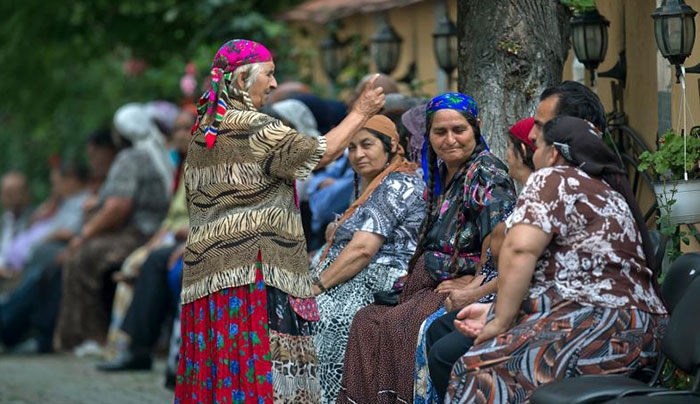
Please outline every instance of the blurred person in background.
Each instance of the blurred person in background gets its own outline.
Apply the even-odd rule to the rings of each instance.
[[[129,255],[119,270],[111,276],[118,283],[112,306],[112,313],[105,356],[108,362],[99,366],[100,370],[121,370],[150,368],[152,345],[149,341],[158,337],[162,320],[158,320],[159,314],[151,315],[152,323],[137,327],[127,326],[133,322],[126,319],[135,316],[130,312],[147,313],[149,303],[139,303],[132,310],[132,300],[141,301],[144,297],[134,297],[138,292],[140,283],[146,283],[147,287],[141,286],[142,292],[152,295],[145,298],[160,301],[158,293],[161,287],[167,286],[165,281],[141,280],[144,271],[147,277],[153,278],[152,267],[165,268],[168,261],[176,246],[184,242],[189,232],[189,220],[182,169],[191,137],[190,132],[196,117],[190,109],[184,109],[178,114],[173,128],[172,141],[177,148],[180,163],[176,172],[176,191],[171,201],[166,216],[158,229],[148,241]],[[152,330],[155,324],[155,331],[148,332],[156,336],[144,338],[148,342],[133,341],[134,329]],[[163,311],[155,309],[157,313]]]
[[[23,231],[28,228],[32,213],[31,201],[32,201],[27,179],[25,175],[17,171],[10,171],[4,175],[0,181],[0,201],[3,211],[0,226],[0,268],[7,267],[6,257],[9,252],[12,241]]]
[[[57,349],[72,349],[84,343],[88,352],[98,353],[105,341],[109,322],[109,309],[103,301],[102,294],[107,274],[117,268],[131,252],[146,241],[158,228],[168,208],[174,174],[167,150],[163,145],[162,135],[148,114],[144,104],[131,103],[118,108],[113,119],[113,137],[124,146],[115,159],[98,196],[98,204],[94,213],[85,222],[79,234],[72,238],[63,258],[61,307],[56,327],[55,344]]]
[[[71,238],[78,234],[85,219],[90,217],[95,207],[91,201],[92,195],[86,195],[81,206],[76,207],[80,201],[69,202],[65,207],[65,214],[72,217],[69,221],[76,225],[72,228],[57,228],[55,233],[35,248],[27,258],[19,285],[0,306],[0,339],[3,344],[19,352],[51,352],[53,348],[53,334],[61,296],[61,254],[66,249]],[[99,129],[89,135],[86,150],[87,159],[90,169],[90,174],[87,183],[87,189],[90,194],[103,181],[119,150],[113,140],[109,129]],[[62,192],[68,194],[75,184],[69,185],[74,181],[70,180],[68,184],[63,183],[60,188],[66,187]],[[60,207],[56,216],[62,215]],[[79,222],[72,222],[76,218],[80,218]],[[61,177],[70,177],[65,174]]]

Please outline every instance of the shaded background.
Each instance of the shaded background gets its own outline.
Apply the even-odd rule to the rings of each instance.
[[[288,29],[275,15],[302,1],[298,0],[121,0],[117,2],[106,0],[82,0],[67,2],[51,2],[36,0],[4,1],[0,3],[0,44],[0,144],[0,173],[14,168],[26,173],[30,177],[34,196],[39,200],[48,195],[48,160],[51,155],[82,156],[86,137],[92,130],[109,124],[113,111],[126,102],[144,102],[158,99],[180,104],[187,100],[179,84],[188,62],[193,62],[197,87],[192,95],[199,96],[214,52],[227,39],[244,37],[265,43],[275,54],[278,82],[294,75],[296,66],[284,55],[290,51]]]

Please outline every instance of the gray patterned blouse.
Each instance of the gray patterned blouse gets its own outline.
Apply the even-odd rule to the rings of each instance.
[[[388,175],[365,202],[346,220],[337,229],[328,256],[333,260],[350,241],[356,231],[364,231],[382,235],[386,240],[370,263],[374,263],[394,266],[406,270],[410,259],[417,246],[417,240],[421,225],[425,215],[426,208],[423,196],[425,187],[423,180],[417,175],[400,172],[393,172]]]

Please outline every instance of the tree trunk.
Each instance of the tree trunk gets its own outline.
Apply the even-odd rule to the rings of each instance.
[[[544,89],[561,82],[563,67],[569,48],[569,22],[570,14],[567,8],[552,0],[458,0],[459,88],[461,92],[472,96],[479,103],[482,132],[493,152],[503,160],[507,148],[506,133],[510,126],[520,119],[533,115],[540,94]]]

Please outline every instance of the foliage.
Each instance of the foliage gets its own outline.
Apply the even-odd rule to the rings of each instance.
[[[573,14],[577,15],[592,9],[595,9],[595,0],[559,0],[561,4],[565,5],[570,9]]]
[[[672,364],[669,362],[667,362],[664,367],[662,372],[661,377],[664,382],[663,385],[668,386],[672,390],[690,390],[694,382],[695,376],[689,375],[678,369]]]
[[[236,37],[245,37],[263,42],[276,52],[278,77],[294,74],[295,64],[285,62],[290,46],[282,46],[287,36],[287,26],[275,19],[275,14],[302,0],[203,0],[194,2],[182,0],[121,0],[117,3],[105,0],[78,0],[66,3],[26,0],[22,2],[0,2],[0,13],[6,17],[0,27],[0,90],[5,96],[0,99],[0,140],[5,146],[0,153],[0,171],[15,169],[26,172],[30,178],[36,195],[43,198],[48,192],[48,176],[47,157],[56,154],[78,156],[82,154],[84,140],[87,134],[98,127],[108,125],[114,110],[126,102],[162,99],[178,103],[184,100],[178,84],[187,63],[193,60],[197,68],[198,84],[203,84],[214,52],[224,41]]]
[[[694,127],[687,138],[687,142],[684,146],[684,136],[677,134],[671,129],[659,139],[659,150],[654,152],[646,151],[640,155],[640,170],[652,169],[661,179],[671,181],[684,179],[684,172],[687,171],[690,178],[697,178],[700,173],[698,166],[698,162],[700,159],[700,127]]]
[[[659,150],[654,152],[646,151],[640,155],[640,163],[638,167],[639,171],[651,170],[661,179],[663,186],[663,195],[658,195],[659,214],[657,218],[657,223],[662,234],[668,236],[670,241],[667,247],[667,253],[671,262],[680,255],[680,241],[687,245],[690,243],[689,232],[682,230],[676,225],[671,223],[671,211],[676,202],[677,185],[668,183],[673,181],[683,180],[687,171],[689,179],[696,179],[700,177],[700,169],[698,165],[700,161],[700,127],[694,127],[689,136],[685,137],[670,130],[659,139]]]
[[[424,89],[425,86],[434,82],[434,79],[429,79],[421,80],[414,78],[407,83],[409,90],[410,95],[413,97],[426,99],[427,100],[432,98],[433,96]]]
[[[342,90],[338,97],[341,99],[350,99],[353,95],[355,87],[366,74],[369,73],[370,57],[369,46],[363,42],[362,34],[354,33],[346,40],[345,44],[347,51],[347,60],[336,81],[336,86]]]

